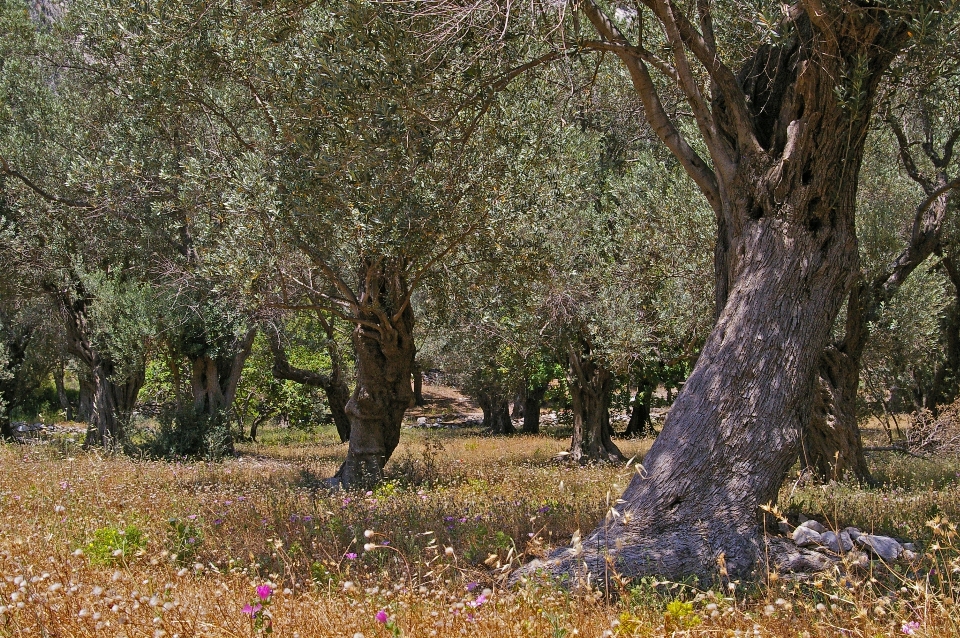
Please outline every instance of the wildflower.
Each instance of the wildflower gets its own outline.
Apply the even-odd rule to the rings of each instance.
[[[242,609],[242,613],[252,618],[262,609],[262,605],[258,604],[251,606],[250,604],[246,604]]]
[[[470,607],[474,608],[478,608],[488,600],[484,594],[480,594],[475,600],[467,603]]]
[[[365,552],[369,552],[373,550],[377,547],[376,544],[372,543],[366,543],[363,548]]]
[[[906,623],[902,627],[902,633],[907,635],[911,635],[915,633],[920,627],[919,622],[915,621],[911,621]]]
[[[308,523],[312,521],[312,517],[308,515],[302,517],[302,521],[305,523]]]
[[[466,585],[467,592],[468,591],[473,591],[478,585],[479,584],[475,582],[471,582]]]
[[[381,609],[376,613],[375,618],[378,623],[385,624],[388,619],[388,615],[385,609]]]
[[[66,508],[62,505],[57,504],[54,508],[55,513],[60,513],[64,512]]]
[[[264,584],[256,587],[256,592],[259,598],[264,601],[270,597],[272,593],[272,587],[268,584]]]
[[[375,533],[372,529],[368,529],[364,531],[364,537],[368,539],[372,538]]]
[[[355,553],[351,552],[346,554],[345,553],[345,558],[349,560],[354,560],[359,556]]]
[[[454,551],[453,547],[446,547],[445,550],[445,554],[449,556],[453,556],[455,552]]]

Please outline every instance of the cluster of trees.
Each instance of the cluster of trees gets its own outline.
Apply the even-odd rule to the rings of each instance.
[[[423,368],[441,367],[477,399],[493,432],[511,433],[509,403],[533,433],[549,383],[561,379],[574,414],[573,459],[621,459],[608,415],[616,393],[635,394],[628,433],[648,433],[652,393],[661,385],[683,386],[643,467],[626,492],[619,517],[594,532],[580,554],[557,554],[549,569],[602,573],[612,558],[624,574],[704,575],[721,558],[729,574],[747,574],[763,556],[756,509],[772,500],[796,459],[820,477],[869,476],[857,424],[864,407],[888,413],[951,401],[960,383],[960,277],[953,194],[960,181],[953,150],[960,133],[956,4],[953,0],[741,2],[734,0],[544,3],[376,2],[187,2],[134,5],[106,0],[75,0],[61,4],[0,0],[0,427],[10,437],[10,416],[44,379],[53,379],[65,409],[90,423],[87,445],[123,446],[144,385],[166,410],[157,444],[167,454],[228,450],[232,436],[322,396],[348,453],[334,481],[347,488],[375,484],[399,441],[401,422]],[[64,369],[76,370],[80,392],[74,407],[65,390]]]

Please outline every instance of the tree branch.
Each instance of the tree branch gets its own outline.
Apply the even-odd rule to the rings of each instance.
[[[6,159],[0,156],[0,174],[12,177],[18,180],[43,199],[52,203],[56,203],[73,208],[79,208],[88,210],[92,210],[96,207],[84,200],[77,200],[62,198],[47,191],[38,185],[29,178],[9,165]]]
[[[714,210],[719,213],[722,209],[722,203],[715,173],[685,140],[667,114],[645,63],[639,56],[623,52],[616,52],[629,71],[635,88],[642,102],[647,120],[658,136],[678,160],[703,193]],[[621,45],[629,46],[629,42],[608,17],[593,0],[584,0],[581,7],[597,31],[606,41]]]

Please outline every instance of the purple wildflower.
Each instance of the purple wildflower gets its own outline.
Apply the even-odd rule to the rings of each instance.
[[[385,624],[388,620],[388,615],[385,609],[381,609],[376,613],[375,618],[378,623]]]
[[[268,584],[264,584],[256,587],[256,592],[258,596],[261,600],[266,600],[270,597],[272,593],[272,587]]]
[[[246,604],[242,609],[242,613],[251,617],[251,618],[255,617],[258,612],[262,609],[262,605],[258,604],[251,606],[250,604]]]
[[[911,635],[915,633],[920,627],[919,622],[915,621],[911,621],[906,623],[902,627],[902,633],[907,635]]]
[[[355,553],[351,552],[344,555],[349,560],[354,560],[359,556]]]

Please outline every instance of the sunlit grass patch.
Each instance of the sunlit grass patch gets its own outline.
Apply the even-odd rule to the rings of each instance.
[[[550,436],[498,438],[460,431],[410,431],[388,470],[388,483],[368,493],[326,493],[318,480],[335,472],[342,449],[319,442],[290,446],[242,443],[238,457],[221,462],[162,462],[101,455],[55,445],[3,446],[0,455],[0,635],[121,636],[244,636],[270,631],[279,636],[480,636],[582,636],[713,635],[837,636],[840,628],[865,636],[951,634],[957,589],[955,542],[947,539],[948,521],[960,520],[956,485],[945,480],[916,481],[907,488],[864,488],[845,483],[784,489],[782,504],[826,521],[892,533],[921,542],[921,563],[889,570],[878,563],[852,575],[839,570],[805,583],[772,576],[759,585],[737,584],[733,589],[647,580],[617,585],[609,598],[590,591],[571,592],[536,579],[514,590],[504,587],[507,573],[519,564],[569,542],[574,532],[590,530],[604,515],[607,494],[625,489],[635,470],[611,466],[575,467],[552,460],[567,442]],[[897,459],[873,463],[876,475],[895,476],[911,470]],[[115,546],[133,527],[141,533],[137,551]],[[627,455],[640,454],[650,446],[644,440],[622,442]],[[261,599],[257,587],[270,586],[270,596]],[[934,508],[938,528],[926,525]],[[942,461],[941,472],[952,471],[952,461]]]

